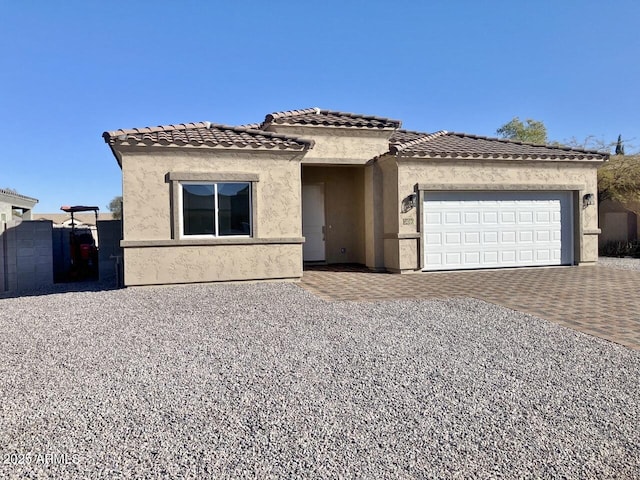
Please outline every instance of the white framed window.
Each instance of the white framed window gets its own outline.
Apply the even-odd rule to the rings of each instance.
[[[179,225],[181,237],[231,237],[235,236],[248,237],[253,235],[252,214],[252,182],[230,181],[226,182],[182,181],[179,184]]]

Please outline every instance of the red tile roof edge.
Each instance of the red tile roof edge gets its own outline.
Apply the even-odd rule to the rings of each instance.
[[[303,146],[302,150],[312,149],[315,143],[313,140],[288,135],[265,131],[253,127],[259,124],[250,124],[242,126],[232,126],[204,121],[202,122],[194,122],[179,124],[162,125],[154,127],[146,127],[127,129],[121,129],[113,131],[107,131],[103,132],[102,136],[105,142],[110,145],[114,145],[119,141],[125,141],[128,134],[129,135],[164,132],[177,131],[203,128],[210,129],[230,130],[239,133],[247,133],[258,134],[264,137],[284,140],[298,143]]]
[[[443,158],[530,158],[535,158],[600,159],[607,160],[611,154],[605,152],[582,149],[557,145],[539,144],[527,142],[455,132],[450,132],[443,130],[431,134],[414,131],[405,131],[424,136],[407,142],[391,142],[389,153],[398,156],[410,156],[414,157],[428,155]],[[545,154],[495,153],[441,152],[430,151],[427,146],[430,141],[443,136],[452,136],[510,144],[544,148],[567,152],[559,155]],[[414,149],[421,144],[425,145],[425,149]]]
[[[262,128],[272,123],[291,123],[284,120],[288,118],[295,119],[296,116],[311,114],[323,114],[334,115],[342,117],[357,119],[370,120],[391,124],[388,128],[399,129],[402,123],[400,120],[396,120],[384,117],[362,114],[324,109],[313,107],[312,108],[275,112],[266,115],[265,119],[261,125]],[[351,127],[347,126],[347,128],[375,128],[373,127],[363,127],[355,126]],[[337,125],[341,127],[343,125]]]

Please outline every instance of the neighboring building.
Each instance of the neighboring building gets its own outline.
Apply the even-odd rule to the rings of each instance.
[[[54,228],[59,227],[72,227],[71,213],[35,213],[31,216],[33,220],[51,220]],[[92,212],[74,213],[74,221],[76,227],[96,227],[96,215]],[[97,221],[104,221],[113,220],[113,213],[98,213]]]
[[[596,169],[609,156],[599,152],[530,144],[443,131],[428,133],[401,130],[397,120],[313,108],[268,114],[263,123],[234,127],[205,122],[104,132],[103,136],[123,170],[123,236],[125,285],[135,285],[266,279],[296,279],[302,276],[303,262],[360,263],[372,269],[401,272],[528,266],[592,264],[597,260],[598,230]]]
[[[31,220],[32,210],[38,200],[34,198],[19,194],[11,190],[0,189],[0,224],[9,222],[16,217],[26,220]]]
[[[599,238],[599,244],[601,249],[611,242],[620,243],[636,242],[640,236],[640,225],[637,214],[625,208],[621,203],[611,200],[604,200],[599,205],[599,224],[602,232]]]
[[[74,213],[73,226],[72,223],[71,213],[37,213],[33,214],[32,219],[37,221],[40,220],[51,220],[54,228],[72,228],[74,225],[76,229],[84,229],[90,231],[94,239],[96,246],[100,245],[97,231],[96,216],[93,212],[80,212]],[[113,213],[97,213],[97,221],[108,221],[113,220]]]

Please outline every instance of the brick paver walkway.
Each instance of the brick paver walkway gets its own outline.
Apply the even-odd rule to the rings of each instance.
[[[571,267],[430,273],[422,273],[399,275],[372,273],[360,268],[313,268],[305,271],[301,283],[302,287],[323,298],[333,300],[371,301],[409,298],[420,299],[462,297],[472,297],[534,315],[576,330],[640,350],[640,272],[599,266]]]

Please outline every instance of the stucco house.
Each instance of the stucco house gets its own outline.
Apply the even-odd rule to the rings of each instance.
[[[599,152],[530,144],[444,131],[426,133],[403,130],[399,120],[313,108],[268,114],[263,122],[235,127],[204,122],[104,132],[104,136],[123,172],[123,241],[126,285],[301,278],[305,262],[338,263],[360,263],[372,269],[399,273],[444,270],[533,266],[593,264],[597,260],[598,230],[596,169],[608,156]]]
[[[38,201],[37,199],[20,194],[12,190],[6,189],[0,189],[0,226],[11,221],[15,218],[26,220],[30,220],[32,217],[32,210]],[[15,213],[19,211],[19,215],[16,217]]]

